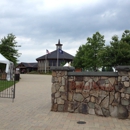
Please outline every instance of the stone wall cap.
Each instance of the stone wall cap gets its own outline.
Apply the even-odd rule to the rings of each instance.
[[[68,75],[71,76],[105,76],[110,77],[108,76],[113,77],[111,76],[115,77],[118,77],[118,72],[69,72]]]
[[[58,67],[54,66],[50,68],[51,70],[62,71],[74,71],[76,69],[74,67],[70,67],[66,66],[62,67],[60,66]]]
[[[124,71],[122,70],[126,71],[130,71],[130,66],[118,66],[114,69],[119,70],[121,70]]]

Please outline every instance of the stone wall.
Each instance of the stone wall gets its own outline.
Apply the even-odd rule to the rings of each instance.
[[[52,70],[52,93],[51,98],[52,96],[52,106],[51,110],[53,111],[66,112],[74,112],[86,114],[95,114],[101,116],[106,116],[106,117],[110,116],[119,118],[124,119],[128,118],[130,109],[130,88],[129,81],[130,73],[128,72],[119,71],[118,73],[110,72],[70,72],[74,70],[74,68],[68,67],[53,67]]]

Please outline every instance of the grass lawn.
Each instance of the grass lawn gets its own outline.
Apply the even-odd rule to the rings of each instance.
[[[0,92],[10,87],[14,84],[14,81],[12,81],[0,80]]]

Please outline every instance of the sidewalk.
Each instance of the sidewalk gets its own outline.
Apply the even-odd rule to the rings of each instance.
[[[20,77],[21,75],[20,83],[19,81],[16,85],[16,97],[13,103],[12,104],[12,99],[6,99],[0,98],[0,130],[130,130],[130,121],[129,119],[125,120],[115,119],[117,118],[105,117],[101,117],[94,115],[87,115],[75,113],[70,113],[54,112],[50,111],[51,107],[51,76],[39,75],[35,75],[21,74]],[[81,121],[79,120],[83,120],[87,123],[85,124],[77,124],[77,121]]]

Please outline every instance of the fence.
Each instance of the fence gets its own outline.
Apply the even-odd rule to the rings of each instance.
[[[15,97],[15,81],[14,74],[12,75],[8,75],[8,76],[7,78],[7,73],[3,72],[0,72],[0,98],[9,98],[14,99]],[[10,76],[12,77],[9,77]]]

